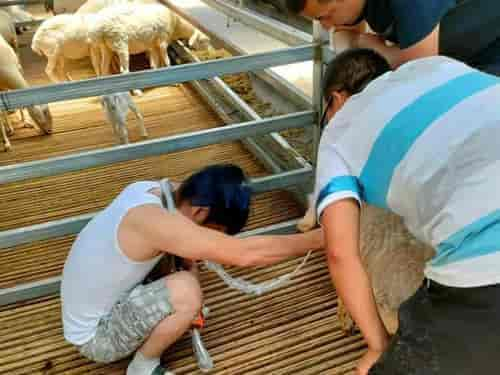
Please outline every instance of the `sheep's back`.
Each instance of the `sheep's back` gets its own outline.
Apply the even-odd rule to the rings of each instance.
[[[64,14],[51,17],[42,23],[35,33],[32,39],[32,48],[35,52],[39,51],[48,56],[54,54],[56,46],[62,47],[64,55],[69,58],[79,58],[89,54],[85,52],[88,48],[87,43],[88,37],[86,25],[86,21],[77,15]]]
[[[89,36],[92,41],[99,42],[104,42],[109,44],[120,43],[126,38],[131,45],[137,44],[152,43],[158,39],[164,40],[168,38],[171,32],[171,24],[169,12],[167,8],[161,5],[149,4],[151,5],[127,4],[128,5],[111,6],[98,13],[99,18],[97,22],[89,28]]]
[[[390,309],[397,309],[399,305],[413,294],[421,284],[424,277],[424,270],[425,264],[434,254],[434,250],[429,246],[417,240],[406,228],[401,218],[389,212],[366,204],[363,208],[361,218],[360,249],[363,262],[371,280],[376,300],[378,304]]]

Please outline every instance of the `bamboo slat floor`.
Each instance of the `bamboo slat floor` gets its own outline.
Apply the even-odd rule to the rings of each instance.
[[[216,363],[214,374],[349,374],[364,349],[364,341],[357,335],[346,337],[340,330],[336,314],[336,296],[331,284],[323,254],[314,255],[302,272],[287,286],[258,298],[249,297],[229,289],[213,274],[203,271],[201,277],[206,303],[212,310],[203,334],[205,342]],[[177,153],[0,186],[0,231],[100,210],[125,186],[132,181],[168,176],[178,180],[204,165],[229,161],[243,167],[249,176],[261,176],[267,172],[237,141]],[[64,341],[61,324],[59,298],[54,296],[0,308],[0,374],[69,374],[123,374],[128,360],[107,366],[91,363],[79,355],[75,349]],[[116,143],[110,125],[106,123],[96,97],[52,104],[55,132],[50,136],[39,136],[36,130],[20,128],[12,139],[13,150],[8,153],[0,153],[0,166],[86,150],[111,146]],[[143,97],[135,98],[145,117],[145,123],[151,138],[217,126],[221,122],[188,86],[178,85],[148,90]],[[0,265],[0,287],[4,288],[60,274],[65,257],[74,237],[67,236],[2,250]],[[279,191],[257,195],[248,228],[259,227],[298,217],[301,211],[288,193]],[[185,337],[165,353],[165,362],[178,374],[199,374],[193,355],[189,337]],[[262,281],[290,271],[296,267],[298,260],[291,260],[275,266],[259,269],[231,270],[234,274],[256,281]],[[26,75],[32,84],[43,84],[48,81],[43,74],[43,62],[34,58],[28,51],[23,50]],[[81,62],[71,74],[79,78],[90,75],[88,64]],[[140,138],[132,120],[129,130],[132,143]]]

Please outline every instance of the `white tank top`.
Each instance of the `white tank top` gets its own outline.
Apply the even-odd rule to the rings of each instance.
[[[162,255],[156,257],[150,260],[142,262],[133,261],[123,253],[118,243],[117,230],[122,219],[131,208],[146,204],[156,204],[161,206],[161,199],[148,191],[159,186],[159,182],[148,181],[134,183],[128,186],[115,198],[111,204],[92,219],[79,234],[70,251],[64,266],[61,289],[62,314],[64,333],[66,340],[76,345],[82,345],[88,341],[94,336],[99,320],[110,312],[113,306],[123,294],[127,293],[142,281],[157,263]]]

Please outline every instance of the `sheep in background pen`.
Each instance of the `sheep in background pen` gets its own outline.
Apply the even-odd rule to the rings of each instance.
[[[146,4],[128,3],[107,7],[98,13],[99,19],[89,27],[89,37],[94,47],[92,51],[97,51],[97,45],[101,53],[94,59],[101,58],[101,70],[105,75],[109,70],[111,56],[118,55],[120,62],[120,72],[125,73],[129,72],[129,54],[149,53],[150,64],[152,68],[170,65],[167,48],[170,43],[182,39],[187,40],[190,48],[197,49],[208,49],[210,42],[209,38],[183,19],[163,5],[157,4]]]
[[[22,69],[17,55],[13,49],[4,38],[0,36],[0,90],[9,90],[30,88],[23,76]],[[35,105],[27,108],[31,118],[41,128],[46,135],[52,133],[52,117],[48,105]],[[13,133],[13,128],[9,121],[7,113],[3,112],[0,119],[0,126],[3,140],[6,150],[10,150],[10,143],[7,136]],[[21,110],[22,121],[26,127],[32,127],[32,125],[24,121],[24,112]]]
[[[102,96],[101,98],[101,102],[107,118],[112,125],[114,134],[118,137],[121,144],[125,144],[129,143],[127,127],[127,116],[129,108],[134,113],[139,125],[142,137],[145,138],[149,136],[145,128],[143,117],[133,101],[131,95],[127,92],[123,92]]]
[[[5,11],[10,14],[14,23],[25,22],[35,21],[35,17],[28,12],[24,9],[22,8],[25,6],[15,5],[11,5],[13,6],[8,6],[4,8]],[[22,26],[17,28],[20,33],[21,33],[30,29],[31,28],[26,26]]]
[[[360,233],[360,253],[363,264],[371,282],[376,304],[383,323],[390,334],[394,334],[398,327],[398,310],[401,304],[415,293],[423,281],[425,263],[434,256],[434,249],[416,240],[408,231],[399,217],[385,210],[365,204],[361,210]],[[346,333],[352,333],[354,326],[354,322],[339,297],[337,311],[342,330]],[[307,231],[316,226],[316,220],[314,206],[311,206],[298,225],[299,231]]]
[[[9,44],[14,50],[17,55],[18,51],[18,40],[14,21],[9,13],[1,8],[0,9],[0,34]]]
[[[88,35],[88,24],[93,21],[94,15],[84,15],[62,14],[50,18],[46,20],[39,26],[32,39],[31,49],[39,55],[47,57],[47,65],[45,71],[48,77],[54,82],[58,82],[66,80],[71,80],[64,67],[65,63],[65,59],[76,60],[82,59],[91,56],[90,50],[92,47],[89,42]],[[98,61],[91,61],[97,75],[100,75]]]
[[[158,0],[88,0],[78,8],[75,12],[75,14],[93,14],[97,13],[103,9],[110,6],[129,3],[152,4],[158,4]]]

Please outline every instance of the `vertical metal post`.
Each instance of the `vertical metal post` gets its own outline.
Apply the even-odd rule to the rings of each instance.
[[[313,65],[313,90],[312,94],[313,110],[316,112],[317,116],[314,123],[313,130],[313,164],[317,165],[317,155],[321,131],[321,125],[319,122],[322,114],[323,102],[321,86],[323,71],[322,48],[321,26],[318,20],[313,20],[313,42],[316,46],[315,49]]]

